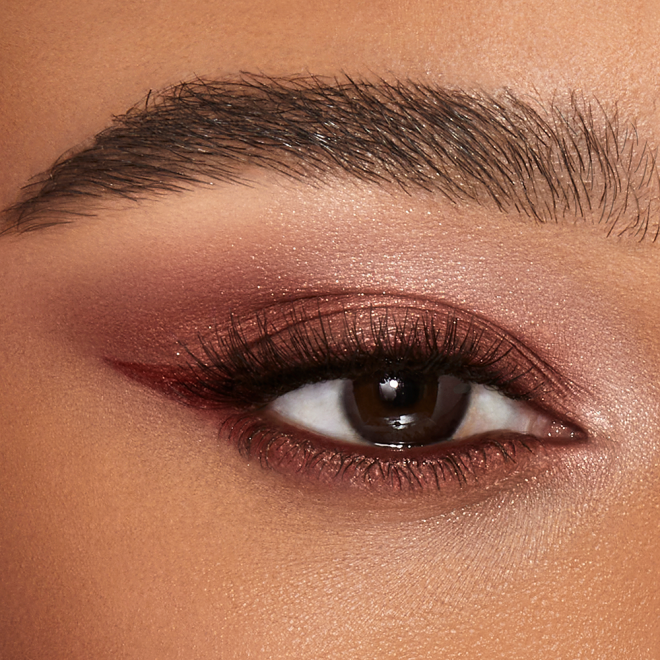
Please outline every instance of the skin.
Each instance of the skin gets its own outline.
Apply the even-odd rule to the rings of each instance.
[[[430,195],[408,195],[334,180],[317,190],[264,175],[253,189],[200,191],[135,205],[109,204],[97,217],[33,234],[0,237],[0,356],[0,655],[4,658],[649,658],[660,657],[660,398],[660,281],[657,244],[613,237],[586,226],[532,224],[480,210],[460,210]],[[101,358],[165,360],[171,333],[188,334],[255,296],[274,297],[298,290],[383,291],[428,297],[470,309],[553,355],[558,369],[585,389],[567,404],[592,437],[588,448],[560,455],[485,494],[358,495],[291,480],[246,461],[228,444],[217,441],[217,419],[173,402],[111,370]],[[3,3],[0,126],[0,207],[15,202],[20,187],[64,152],[91,137],[149,92],[197,76],[220,77],[245,72],[408,76],[451,86],[506,88],[551,99],[557,90],[582,89],[632,118],[651,144],[658,144],[659,7],[653,2],[387,2],[315,3],[294,1],[93,3],[68,1]]]

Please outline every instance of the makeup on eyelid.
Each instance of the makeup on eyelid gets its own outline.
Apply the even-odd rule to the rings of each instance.
[[[611,326],[621,316],[607,310],[608,299],[586,278],[576,283],[570,276],[576,249],[562,251],[561,234],[547,228],[521,230],[514,222],[503,224],[424,202],[396,205],[390,196],[327,191],[305,191],[239,188],[232,196],[201,193],[156,205],[157,221],[152,244],[147,231],[138,241],[129,229],[133,216],[138,223],[141,210],[123,211],[115,219],[106,219],[103,243],[95,242],[96,257],[72,265],[76,276],[65,292],[52,294],[52,313],[62,318],[62,326],[85,334],[101,353],[130,361],[138,355],[151,362],[169,352],[173,338],[189,341],[234,314],[240,317],[259,308],[292,299],[347,294],[356,304],[377,295],[416,301],[417,306],[446,304],[477,314],[508,329],[529,346],[572,365],[567,377],[585,383],[584,362],[571,352],[578,336],[581,352],[590,345],[595,328]],[[196,220],[181,237],[181,218],[193,215]],[[467,222],[473,228],[467,239],[460,229]],[[224,224],[222,234],[216,230],[219,213]],[[415,226],[414,235],[404,231]]]
[[[116,348],[118,342],[134,342],[145,352],[173,334],[186,338],[226,317],[231,309],[239,314],[273,302],[304,296],[321,296],[349,292],[353,295],[398,295],[445,302],[507,324],[524,340],[552,345],[552,351],[563,350],[564,336],[579,310],[582,322],[572,330],[587,338],[594,328],[617,318],[606,310],[607,299],[598,292],[604,285],[585,278],[576,283],[570,275],[577,252],[589,250],[589,240],[570,228],[521,228],[513,221],[485,221],[480,214],[471,215],[425,201],[397,203],[388,195],[328,190],[265,189],[239,189],[230,196],[203,191],[156,206],[158,222],[151,244],[148,230],[140,241],[121,228],[140,221],[140,210],[129,210],[105,220],[104,239],[93,262],[75,265],[84,275],[70,288],[86,299],[92,292],[94,310],[81,310],[88,319],[83,325],[97,325],[97,338]],[[563,249],[562,232],[570,232],[579,249]],[[193,217],[185,236],[181,236],[181,217]],[[573,318],[562,312],[573,307]],[[222,233],[217,230],[218,219],[223,223]],[[121,259],[113,260],[112,253],[121,254]],[[472,228],[466,236],[464,224]]]

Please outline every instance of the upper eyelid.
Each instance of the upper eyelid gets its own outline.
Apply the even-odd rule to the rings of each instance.
[[[380,297],[355,299],[348,295],[331,299],[305,298],[277,304],[240,320],[234,317],[228,327],[214,330],[210,336],[199,335],[196,349],[185,347],[193,367],[204,370],[231,363],[235,356],[239,362],[228,370],[235,372],[252,368],[258,371],[264,368],[264,360],[271,360],[270,367],[286,372],[291,363],[296,363],[296,351],[288,352],[287,343],[293,341],[310,351],[310,343],[319,342],[319,362],[314,366],[315,355],[307,355],[312,367],[321,367],[332,350],[345,350],[341,340],[324,338],[323,334],[331,332],[329,324],[343,328],[344,335],[352,340],[352,347],[363,348],[367,352],[374,349],[386,350],[385,355],[390,357],[402,345],[400,340],[413,329],[411,325],[405,325],[407,319],[417,323],[422,319],[426,329],[433,323],[456,321],[461,334],[457,340],[474,339],[473,330],[487,332],[492,347],[499,338],[504,344],[504,350],[513,351],[518,355],[518,361],[524,363],[549,392],[561,397],[579,389],[576,384],[562,375],[509,332],[478,316],[448,305],[408,299]],[[363,328],[374,322],[379,323],[392,322],[399,327],[393,331],[370,327],[371,336]],[[375,335],[381,333],[376,343],[383,341],[393,342],[391,346],[374,345]],[[273,346],[278,343],[282,344],[282,349],[269,350],[269,344]],[[305,336],[296,336],[302,331]]]

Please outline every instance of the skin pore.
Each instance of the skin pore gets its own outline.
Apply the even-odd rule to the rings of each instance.
[[[655,232],[612,232],[592,215],[566,214],[543,224],[509,204],[453,202],[433,187],[409,187],[333,171],[322,177],[285,177],[267,168],[248,168],[251,185],[235,185],[210,177],[180,193],[147,193],[134,202],[109,193],[83,203],[80,217],[40,209],[41,229],[0,236],[1,304],[0,393],[0,656],[8,658],[652,658],[660,655],[660,573],[659,270]],[[6,3],[3,9],[0,207],[22,200],[20,189],[67,151],[81,152],[120,114],[184,80],[235,80],[245,71],[282,79],[311,75],[336,80],[410,80],[432,88],[541,100],[546,108],[569,109],[572,94],[634,135],[635,157],[658,144],[658,10],[653,2],[317,2]],[[327,314],[340,294],[354,307],[429,310],[441,324],[444,305],[484,320],[521,344],[570,386],[532,401],[548,416],[566,419],[588,433],[588,442],[547,446],[495,478],[485,477],[453,490],[405,488],[357,492],[332,481],[262,468],[259,457],[245,457],[220,429],[222,411],[186,404],[112,366],[112,361],[178,367],[182,345],[197,351],[199,338],[225,332],[234,314],[251,333],[258,310],[280,310],[302,297]],[[643,174],[632,210],[656,208],[656,178]]]

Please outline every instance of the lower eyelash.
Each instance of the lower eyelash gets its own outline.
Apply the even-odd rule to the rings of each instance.
[[[449,494],[477,484],[484,487],[519,473],[535,472],[546,464],[543,460],[556,446],[570,444],[541,441],[533,436],[498,431],[475,437],[466,442],[438,444],[427,448],[404,451],[360,446],[353,448],[303,431],[274,428],[271,421],[242,412],[228,416],[221,425],[220,436],[223,441],[229,441],[248,462],[254,461],[264,468],[307,483],[314,483],[376,493],[418,492],[433,490]],[[578,446],[584,438],[580,437],[570,441],[571,446]]]

